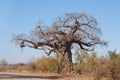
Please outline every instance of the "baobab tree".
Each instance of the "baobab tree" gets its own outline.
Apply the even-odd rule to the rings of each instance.
[[[13,38],[16,44],[20,45],[22,48],[27,46],[28,47],[36,49],[44,50],[47,55],[51,55],[49,54],[54,53],[58,56],[58,58],[60,61],[62,57],[66,63],[67,61],[66,65],[69,72],[72,70],[72,54],[71,49],[75,47],[72,45],[79,45],[79,48],[83,50],[89,51],[94,49],[96,45],[101,45],[103,46],[107,44],[106,42],[101,40],[99,36],[100,36],[101,32],[100,28],[98,27],[97,26],[97,20],[92,17],[85,14],[73,13],[68,13],[70,14],[66,14],[62,17],[58,17],[56,21],[54,22],[53,22],[52,26],[48,27],[41,25],[42,24],[38,25],[33,31],[32,30],[29,36],[25,35],[26,34],[15,35],[14,38]],[[72,44],[75,43],[77,44]]]

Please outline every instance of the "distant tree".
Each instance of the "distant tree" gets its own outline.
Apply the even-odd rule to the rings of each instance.
[[[8,64],[6,60],[7,59],[1,59],[0,62],[0,71],[6,71],[7,69],[7,64]]]
[[[0,59],[0,65],[5,66],[7,65],[7,63],[6,59],[2,59],[1,61]]]
[[[97,27],[97,20],[92,17],[85,14],[73,13],[69,13],[71,14],[65,14],[65,16],[61,17],[57,17],[59,18],[55,21],[51,27],[47,27],[42,25],[37,26],[30,34],[29,36],[28,36],[24,34],[17,35],[13,38],[16,44],[19,44],[21,48],[28,46],[28,47],[37,49],[44,50],[47,55],[50,55],[53,51],[57,55],[59,60],[63,59],[67,62],[66,65],[67,68],[69,72],[72,70],[72,54],[71,49],[74,48],[73,43],[74,43],[78,44],[81,49],[84,50],[89,51],[94,49],[94,45],[95,46],[99,44],[102,45],[102,46],[107,44],[106,42],[101,40],[99,36],[100,36],[101,32],[100,28]]]

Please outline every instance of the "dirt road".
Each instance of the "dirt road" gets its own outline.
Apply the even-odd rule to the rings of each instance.
[[[45,73],[15,73],[11,72],[13,73],[7,72],[0,72],[0,80],[90,80],[90,78],[79,76],[62,76],[57,74]]]
[[[14,73],[4,72],[0,72],[0,80],[62,80],[63,77],[58,75],[55,75],[55,76],[51,74],[50,75],[46,74],[48,75],[42,74],[35,74],[21,73]]]

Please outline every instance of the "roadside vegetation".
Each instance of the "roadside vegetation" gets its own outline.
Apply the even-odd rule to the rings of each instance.
[[[119,80],[120,78],[120,53],[118,53],[115,51],[108,51],[108,55],[106,56],[97,56],[97,53],[95,52],[89,52],[89,53],[83,50],[78,50],[76,51],[75,51],[74,55],[75,59],[75,63],[73,63],[73,70],[69,75],[79,75],[77,76],[82,75],[92,77],[93,80],[102,80],[103,78],[107,78],[107,80]],[[64,61],[63,62],[58,61],[56,57],[42,57],[38,59],[33,59],[27,64],[22,63],[14,64],[8,64],[6,60],[5,59],[1,59],[0,62],[0,72],[6,72],[4,71],[15,72],[25,72],[25,71],[29,72],[46,73],[46,72],[53,73],[64,74],[68,75],[64,70],[66,70],[65,67],[66,65]]]

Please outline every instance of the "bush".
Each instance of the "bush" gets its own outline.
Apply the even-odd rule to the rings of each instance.
[[[77,74],[79,74],[91,76],[93,77],[93,80],[100,80],[103,78],[101,77],[106,77],[107,76],[108,68],[107,70],[108,65],[108,61],[107,58],[103,57],[97,57],[97,53],[96,52],[88,53],[83,51],[79,51],[81,52],[78,52],[76,58],[77,56],[77,62],[80,62],[78,63],[75,65],[74,64],[74,69]]]
[[[44,71],[55,72],[57,69],[58,63],[57,59],[56,59],[52,57],[44,57],[42,58],[37,60],[38,67],[40,71]]]
[[[45,72],[56,72],[58,68],[58,60],[52,57],[43,57],[39,59],[38,59],[35,61],[33,61],[28,64],[28,68],[29,70],[34,72],[35,71],[40,72],[38,71]]]
[[[33,72],[39,71],[37,69],[38,67],[36,62],[29,62],[27,69],[28,68],[27,70]]]
[[[114,53],[114,56],[113,54],[111,59],[110,57],[109,64],[108,68],[109,70],[109,76],[111,79],[112,80],[120,80],[120,53],[118,54]]]
[[[87,55],[87,59],[85,56],[84,58],[82,54],[86,54],[84,53],[80,53],[78,54],[81,59],[77,58],[78,59],[80,63],[77,64],[74,68],[77,72],[82,73],[84,75],[88,75],[93,77],[93,80],[100,80],[104,77],[107,77],[111,80],[120,80],[120,53],[116,53],[116,51],[110,51],[109,53],[109,57],[97,57],[96,53],[94,52],[92,52],[90,56],[90,54]]]
[[[81,75],[93,76],[93,80],[102,80],[103,77],[106,77],[110,79],[111,80],[120,80],[120,54],[118,54],[114,53],[109,55],[109,57],[98,57],[96,54],[96,52],[92,52],[91,54],[83,51],[80,53],[76,53],[76,60],[77,60],[73,67],[74,69],[74,73]],[[37,71],[37,72],[41,71],[42,72],[52,72],[65,73],[66,69],[65,71],[66,66],[65,68],[66,63],[64,59],[60,61],[59,62],[56,58],[52,57],[43,57],[41,58],[40,58],[35,61],[31,61],[28,65],[28,69],[33,72]]]

